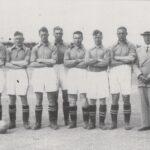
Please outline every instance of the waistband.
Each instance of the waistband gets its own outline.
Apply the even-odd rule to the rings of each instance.
[[[55,64],[64,64],[64,62],[58,62]]]
[[[131,66],[131,64],[117,64],[115,65],[110,65],[110,69],[115,67],[124,66]]]
[[[108,67],[88,67],[88,71],[95,72],[107,71]]]

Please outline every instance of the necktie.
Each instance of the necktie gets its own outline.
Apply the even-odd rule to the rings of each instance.
[[[147,54],[149,50],[149,46],[147,46],[146,50]]]

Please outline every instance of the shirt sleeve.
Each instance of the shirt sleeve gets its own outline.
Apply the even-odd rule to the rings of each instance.
[[[140,69],[140,66],[137,52],[134,54],[136,54],[135,57],[136,55],[135,62],[133,65],[133,71],[136,75],[138,78],[140,74],[141,76],[142,72]]]
[[[53,47],[52,55],[52,59],[53,59],[57,61],[58,58],[57,53],[57,48],[55,47]]]
[[[68,67],[73,67],[77,65],[76,60],[72,60],[70,57],[70,49],[69,49],[65,52],[64,57],[64,65]]]
[[[31,51],[28,47],[27,50],[25,59],[28,63],[30,61]]]
[[[111,50],[107,49],[104,56],[104,60],[105,60],[109,62],[110,60],[110,51]]]
[[[37,48],[35,47],[34,46],[31,52],[30,62],[35,62],[37,58]]]
[[[85,62],[87,62],[90,57],[90,53],[89,50],[87,50],[85,56]]]
[[[133,57],[134,61],[136,58],[136,48],[133,44],[129,44],[129,56]]]
[[[69,50],[67,50],[64,55],[64,61],[69,60],[70,59]]]
[[[11,60],[11,49],[8,48],[6,51],[6,62],[10,62]]]
[[[110,58],[110,65],[112,66],[116,66],[122,64],[123,64],[123,63],[114,59],[115,55],[115,51],[114,50],[115,46],[109,48]]]
[[[0,59],[1,59],[5,60],[6,58],[6,48],[3,44],[1,45],[0,46],[0,53],[1,51],[0,55]]]

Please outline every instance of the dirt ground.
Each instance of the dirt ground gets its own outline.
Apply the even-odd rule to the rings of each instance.
[[[49,122],[48,119],[48,112],[47,101],[46,96],[44,96],[43,107],[44,105],[43,120],[42,129],[37,131],[29,130],[25,130],[22,125],[22,116],[21,103],[19,98],[17,101],[17,129],[8,130],[7,134],[0,134],[0,150],[150,150],[150,131],[142,132],[138,132],[137,130],[140,126],[140,102],[137,87],[133,85],[132,90],[131,102],[132,104],[132,113],[131,124],[133,127],[133,129],[129,131],[125,131],[123,127],[123,120],[122,101],[120,100],[119,118],[118,129],[111,131],[109,130],[103,131],[98,128],[98,117],[97,120],[97,128],[93,130],[86,130],[82,128],[82,122],[81,103],[82,102],[78,101],[78,127],[75,129],[68,129],[64,126],[62,110],[62,104],[61,93],[59,100],[59,120],[58,122],[59,126],[59,130],[55,131],[48,127]],[[28,95],[30,107],[30,122],[32,126],[35,123],[34,116],[35,97],[33,93],[31,88]],[[8,98],[5,93],[2,98],[3,108],[3,119],[9,122],[8,113],[8,107],[9,103]],[[110,100],[107,101],[108,106],[107,117],[106,122],[109,127],[110,123]],[[99,104],[97,101],[97,107]],[[98,116],[98,110],[97,112],[97,118]]]

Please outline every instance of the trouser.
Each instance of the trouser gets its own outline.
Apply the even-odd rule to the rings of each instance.
[[[146,127],[149,126],[150,126],[150,88],[144,87],[140,87],[139,90],[141,102],[141,120],[142,126]]]

